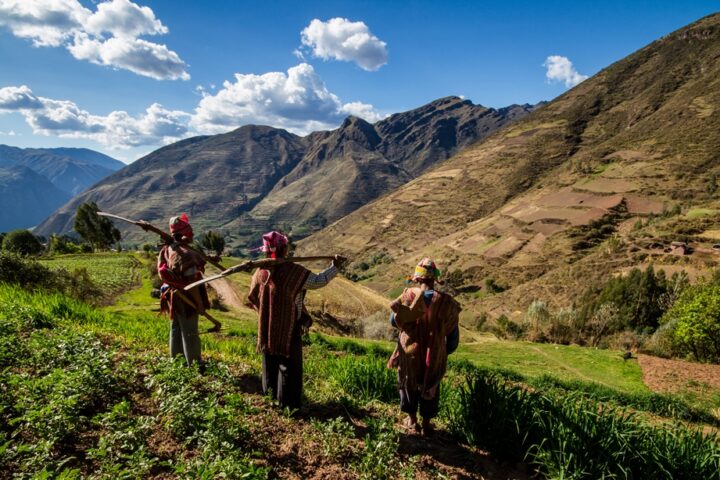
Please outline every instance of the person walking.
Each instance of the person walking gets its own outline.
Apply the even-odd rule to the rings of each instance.
[[[184,355],[188,367],[197,362],[202,369],[201,356],[201,347],[198,329],[199,315],[204,313],[209,306],[209,301],[205,285],[201,285],[186,292],[182,289],[191,283],[201,279],[204,271],[205,261],[201,255],[187,246],[193,241],[193,229],[186,214],[170,218],[169,226],[174,242],[163,246],[158,254],[157,265],[158,274],[164,283],[161,289],[161,311],[167,313],[172,321],[169,339],[170,356]]]
[[[248,304],[258,312],[258,334],[257,349],[262,355],[262,384],[264,393],[271,392],[282,407],[297,409],[301,407],[303,375],[302,337],[308,330],[312,321],[304,306],[304,298],[307,290],[322,288],[333,279],[346,259],[338,255],[332,261],[330,267],[320,273],[315,274],[299,264],[290,262],[282,263],[267,269],[257,269],[253,275],[247,299]],[[280,232],[272,231],[262,236],[263,245],[262,249],[269,258],[279,259],[286,258],[288,254],[288,238]]]
[[[435,290],[435,283],[439,282],[440,272],[432,260],[425,257],[418,264],[410,281],[417,285],[405,289],[401,295],[390,304],[391,314],[390,323],[399,330],[398,342],[394,351],[388,362],[388,368],[397,368],[401,411],[409,414],[404,424],[407,428],[429,436],[434,431],[430,420],[437,416],[439,411],[440,383],[446,371],[448,355],[455,351],[459,343],[459,321],[460,305],[448,294]],[[422,418],[422,425],[418,425],[418,412]]]

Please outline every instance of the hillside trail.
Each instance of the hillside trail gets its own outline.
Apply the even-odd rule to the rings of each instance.
[[[244,308],[244,304],[228,280],[224,278],[220,278],[210,283],[211,288],[213,288],[226,306],[235,309],[240,309]]]

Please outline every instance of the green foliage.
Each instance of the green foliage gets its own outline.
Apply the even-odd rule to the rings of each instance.
[[[58,256],[40,260],[40,263],[56,273],[67,272],[77,276],[84,275],[94,284],[108,294],[126,290],[130,285],[139,284],[139,276],[140,262],[131,255],[127,254],[103,253],[96,254],[85,254]]]
[[[574,394],[555,395],[527,390],[509,383],[497,376],[478,373],[470,377],[466,385],[460,388],[457,402],[451,408],[451,428],[473,445],[486,449],[500,458],[515,461],[526,460],[535,465],[540,473],[550,478],[585,479],[610,478],[720,478],[720,444],[713,434],[704,435],[701,430],[689,428],[672,428],[648,426],[635,415],[612,407],[603,406]]]
[[[37,255],[43,251],[43,247],[39,240],[28,230],[18,229],[20,230],[14,230],[6,234],[2,242],[2,247],[4,251],[13,253],[24,256]]]
[[[332,459],[339,459],[350,453],[350,440],[356,435],[353,426],[341,417],[337,417],[324,422],[317,420],[313,421],[312,423],[317,432],[317,436],[320,442],[323,455]]]
[[[84,243],[82,244],[78,243],[72,238],[68,236],[51,235],[48,245],[48,252],[55,255],[69,254],[90,253],[93,248],[89,245]]]
[[[659,320],[663,314],[688,283],[686,275],[674,274],[669,280],[662,269],[657,274],[651,264],[645,271],[634,268],[626,275],[609,278],[601,288],[595,287],[588,289],[581,300],[580,319],[580,324],[584,324],[593,318],[603,305],[613,305],[617,310],[616,317],[603,335],[626,329],[653,331],[659,326]]]
[[[95,202],[89,202],[80,204],[77,209],[73,227],[81,236],[82,238],[96,249],[108,249],[112,244],[120,241],[121,235],[119,231],[108,218],[99,216],[98,213],[99,209]]]
[[[217,232],[212,230],[204,233],[200,236],[199,241],[201,245],[204,249],[209,250],[214,252],[218,255],[221,255],[224,249],[226,244],[224,236],[221,232]]]
[[[360,459],[357,465],[357,469],[361,479],[374,480],[379,480],[393,478],[397,473],[399,469],[397,457],[397,452],[399,441],[399,433],[395,430],[393,418],[369,418],[367,424],[368,432],[364,440],[365,446]]]
[[[663,321],[674,325],[673,339],[677,353],[691,353],[698,361],[720,363],[720,286],[708,284],[688,289],[685,293],[665,315]]]
[[[328,379],[335,384],[338,389],[346,393],[350,397],[365,402],[373,400],[392,401],[397,397],[397,379],[395,371],[386,368],[386,361],[384,357],[344,355],[336,359],[328,359],[326,367]]]

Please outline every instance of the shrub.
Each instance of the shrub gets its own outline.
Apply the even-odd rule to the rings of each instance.
[[[23,256],[36,255],[43,251],[43,247],[39,240],[29,231],[20,229],[22,230],[15,230],[10,232],[4,237],[2,245],[3,250]]]
[[[678,353],[690,353],[699,361],[720,363],[720,286],[712,285],[704,285],[689,289],[663,317],[664,322],[674,322],[673,342]]]

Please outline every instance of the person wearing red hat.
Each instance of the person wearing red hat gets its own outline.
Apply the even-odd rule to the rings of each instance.
[[[432,433],[431,421],[439,412],[439,393],[440,383],[446,371],[448,355],[455,351],[459,343],[459,320],[460,306],[449,294],[435,290],[435,283],[440,283],[440,271],[432,260],[425,256],[415,268],[414,275],[408,280],[418,285],[414,287],[406,288],[400,296],[390,304],[391,314],[390,323],[399,330],[398,342],[387,366],[398,370],[398,376],[401,411],[408,414],[405,425],[412,430],[428,435]],[[418,423],[418,411],[422,417],[422,427]]]
[[[201,369],[201,348],[198,329],[199,315],[210,307],[205,284],[187,291],[184,299],[179,295],[175,295],[177,291],[202,278],[205,262],[201,255],[186,247],[193,241],[193,231],[186,213],[171,218],[168,225],[175,242],[163,246],[158,255],[157,268],[159,276],[163,281],[161,301],[161,310],[169,315],[172,321],[169,342],[170,356],[184,355],[187,365],[198,363]]]
[[[271,392],[281,406],[296,409],[301,406],[303,368],[302,345],[301,337],[309,328],[312,321],[304,305],[304,298],[307,290],[325,287],[337,274],[337,269],[346,259],[338,255],[333,260],[331,266],[319,274],[315,274],[299,264],[290,262],[277,265],[269,269],[257,269],[253,275],[247,300],[248,304],[258,312],[258,332],[257,349],[262,355],[262,384],[264,393]],[[269,258],[285,258],[288,254],[288,238],[280,232],[272,231],[263,235],[263,250]]]

